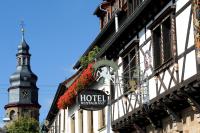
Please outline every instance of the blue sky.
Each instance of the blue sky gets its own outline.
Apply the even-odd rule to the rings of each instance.
[[[74,73],[72,67],[95,38],[99,32],[99,21],[97,17],[92,14],[101,1],[99,0],[24,0],[1,0],[0,3],[0,64],[0,98],[1,96],[0,105],[0,126],[2,126],[2,120],[5,114],[4,105],[7,104],[8,100],[7,88],[9,87],[9,76],[16,71],[16,57],[17,47],[21,40],[20,25],[20,21],[23,20],[25,24],[25,38],[30,47],[31,59],[31,66],[32,70],[38,77],[37,85],[39,88],[39,103],[43,106],[40,110],[40,121],[44,120],[47,114],[59,83],[63,81]]]

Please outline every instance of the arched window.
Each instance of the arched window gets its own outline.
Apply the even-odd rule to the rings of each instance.
[[[15,112],[16,111],[12,110],[10,112],[10,120],[14,120],[15,116]]]

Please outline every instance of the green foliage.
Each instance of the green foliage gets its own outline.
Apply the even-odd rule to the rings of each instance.
[[[85,68],[87,67],[89,63],[93,62],[98,53],[99,53],[100,49],[98,46],[96,46],[87,54],[89,55],[81,57],[80,62],[82,67]]]
[[[19,118],[20,119],[14,121],[7,126],[7,129],[8,133],[39,133],[39,122],[33,118],[27,117],[23,117]]]

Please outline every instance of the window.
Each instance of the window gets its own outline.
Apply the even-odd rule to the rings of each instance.
[[[21,58],[19,57],[17,57],[18,66],[22,65],[21,64]]]
[[[15,112],[16,111],[12,110],[10,112],[10,120],[14,120],[15,118]]]
[[[166,19],[162,20],[162,21],[157,27],[153,29],[152,33],[153,45],[154,62],[154,68],[157,69],[162,65],[169,61],[172,57],[171,34],[171,18],[169,15]]]
[[[137,80],[137,79],[139,75],[138,72],[138,66],[137,68],[138,60],[138,43],[133,43],[127,47],[123,52],[121,55],[122,57],[123,63],[122,61],[123,65],[123,76],[124,92],[125,92],[131,89],[130,82],[132,85],[132,81],[135,81],[136,84]]]

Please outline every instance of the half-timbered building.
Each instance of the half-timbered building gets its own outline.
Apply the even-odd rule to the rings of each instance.
[[[200,82],[199,40],[199,1],[191,0],[104,0],[96,9],[94,14],[98,16],[100,21],[100,33],[84,53],[83,56],[87,55],[94,46],[99,46],[101,49],[95,60],[107,59],[112,60],[118,64],[119,70],[114,73],[114,81],[105,83],[101,85],[94,85],[90,88],[96,88],[107,91],[110,96],[110,103],[105,109],[98,112],[98,118],[97,118],[102,128],[98,127],[94,132],[121,132],[125,133],[144,132],[162,132],[166,133],[173,132],[196,133],[200,132],[200,113],[200,93],[199,95]],[[81,67],[79,60],[73,68],[80,69]],[[93,112],[93,118],[97,116]]]
[[[96,46],[101,48],[95,59],[96,62],[104,60],[113,62],[118,65],[117,71],[113,71],[113,67],[106,64],[101,66],[96,74],[96,82],[89,85],[87,89],[95,89],[105,91],[109,96],[109,100],[108,104],[104,109],[97,111],[87,111],[81,108],[76,102],[59,110],[56,106],[58,99],[73,83],[80,75],[76,75],[70,82],[66,82],[59,87],[50,110],[47,116],[49,133],[61,132],[74,133],[109,133],[113,132],[120,133],[154,133],[152,132],[167,133],[179,132],[186,133],[200,133],[200,96],[199,92],[200,84],[200,69],[199,16],[199,0],[107,0],[103,0],[93,13],[100,19],[100,32],[95,39],[82,56],[86,56]],[[73,69],[78,69],[81,74],[83,67],[79,59]],[[102,83],[102,77],[104,78]]]

